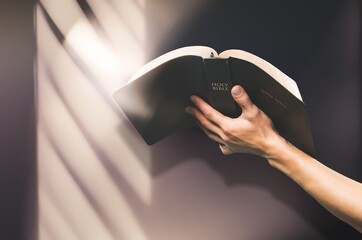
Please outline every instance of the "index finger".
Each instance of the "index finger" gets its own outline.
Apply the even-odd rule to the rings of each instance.
[[[191,100],[195,105],[202,113],[207,119],[219,126],[221,126],[228,118],[212,107],[202,99],[200,97],[193,95],[192,97],[191,95]]]

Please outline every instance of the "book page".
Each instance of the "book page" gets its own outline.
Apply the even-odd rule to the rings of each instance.
[[[199,56],[205,58],[209,58],[213,54],[214,58],[218,55],[216,51],[213,49],[209,47],[201,46],[188,46],[190,47],[185,47],[174,50],[164,54],[151,61],[139,69],[131,78],[127,83],[129,83],[146,73],[150,71],[160,65],[170,60],[174,59],[178,57],[190,55],[193,56]]]
[[[282,72],[277,68],[268,62],[263,59],[245,51],[233,49],[229,50],[227,50],[219,54],[219,57],[224,58],[232,57],[241,59],[249,62],[257,66],[268,74],[272,77],[288,90],[291,93],[296,97],[302,101],[303,101],[297,85],[295,81]]]

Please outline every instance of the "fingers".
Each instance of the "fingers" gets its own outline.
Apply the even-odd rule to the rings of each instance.
[[[230,155],[232,152],[229,147],[224,144],[219,144],[219,147],[223,154],[226,155]]]
[[[242,114],[237,118],[230,118],[222,114],[216,110],[199,97],[193,95],[191,99],[195,106],[187,106],[186,111],[194,116],[200,124],[202,129],[209,138],[219,143],[219,147],[223,154],[227,155],[238,152],[249,153],[256,154],[262,156],[264,153],[263,147],[268,145],[264,143],[269,140],[266,137],[272,127],[271,121],[250,99],[248,95],[242,87],[237,85],[232,88],[231,93],[233,98],[242,109]]]
[[[239,85],[235,85],[232,89],[231,92],[234,99],[242,109],[242,114],[247,115],[252,112],[255,111],[256,106],[252,103],[248,95],[243,88]]]
[[[225,144],[223,140],[217,135],[202,127],[201,128],[209,138],[220,144]]]
[[[195,96],[191,96],[191,99],[192,101],[196,106],[208,120],[214,123],[218,126],[222,126],[222,124],[229,119],[213,108],[203,100],[199,97]]]
[[[202,113],[197,109],[193,107],[188,106],[185,110],[189,113],[193,115],[197,120],[200,124],[202,129],[216,134],[217,135],[222,137],[223,135],[223,131],[216,125],[208,119],[207,119],[203,113]]]
[[[224,155],[228,155],[232,153],[230,149],[228,148],[220,135],[220,134],[224,134],[223,131],[211,122],[205,118],[203,114],[196,109],[192,107],[186,107],[186,111],[191,114],[197,118],[201,125],[201,128],[208,137],[212,140],[219,143],[220,150],[221,150]]]
[[[221,151],[224,155],[229,155],[233,153],[231,149],[227,145],[220,137],[215,134],[214,134],[206,129],[202,127],[201,128],[210,139],[214,140],[214,141],[219,143],[219,147]]]

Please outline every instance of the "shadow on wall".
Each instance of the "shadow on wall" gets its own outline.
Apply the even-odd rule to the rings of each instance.
[[[94,211],[94,227],[104,226],[111,239],[134,235],[139,230],[144,239],[200,240],[207,239],[339,239],[359,236],[354,230],[334,218],[290,180],[272,168],[262,159],[248,155],[223,156],[217,146],[196,129],[185,129],[150,147],[146,146],[115,105],[106,89],[100,85],[107,83],[103,74],[92,75],[93,65],[89,65],[89,55],[79,56],[79,49],[68,45],[63,49],[64,36],[44,7],[40,7],[46,28],[56,37],[54,45],[62,48],[68,59],[85,78],[81,85],[75,76],[64,79],[65,64],[54,64],[60,69],[57,74],[44,71],[52,69],[44,63],[43,75],[44,93],[50,94],[62,108],[54,109],[45,104],[44,110],[49,110],[51,118],[44,118],[41,132],[48,144],[60,161],[50,169],[48,163],[50,158],[44,157],[43,161],[44,187],[51,186],[49,179],[62,183],[68,177],[85,201],[75,201],[76,197],[72,196],[71,204],[63,204],[68,209],[59,211],[74,231],[85,236],[91,235],[93,228],[73,214],[75,208],[84,207],[88,202],[90,211],[84,211],[82,215]],[[213,1],[195,17],[187,19],[187,23],[171,40],[163,36],[173,25],[167,22],[160,26],[161,19],[174,18],[173,13],[179,12],[178,6],[191,2],[176,1],[164,8],[163,2],[146,2],[147,31],[155,30],[157,34],[151,37],[151,47],[164,41],[157,54],[186,45],[208,45],[217,49],[240,48],[254,53],[273,63],[297,80],[303,94],[310,103],[320,102],[319,92],[310,87],[323,88],[313,83],[326,79],[341,82],[338,77],[347,72],[352,73],[337,87],[347,83],[352,87],[359,83],[352,64],[340,66],[343,61],[356,62],[350,51],[344,53],[341,49],[356,49],[360,47],[343,36],[357,36],[352,18],[346,16],[355,16],[354,8],[358,1],[330,3],[326,1],[292,4],[286,1],[255,1],[251,2]],[[329,145],[334,147],[339,143],[321,144],[329,139],[328,129],[333,129],[340,123],[334,120],[332,125],[326,125],[326,116],[320,113],[326,106],[327,101],[311,105],[312,125],[316,126],[317,149],[325,163],[337,163],[327,160],[334,157]],[[98,7],[86,4],[100,1],[78,1],[82,15],[96,28],[100,37],[107,37],[102,31],[111,27],[95,17]],[[82,141],[69,137],[64,129],[58,131],[59,116],[68,115],[69,125],[74,126]],[[344,92],[343,99],[349,104],[351,111],[346,113],[351,119],[358,106],[357,93]],[[343,154],[347,152],[345,146],[357,139],[354,135],[340,135],[344,143],[339,149]],[[51,225],[63,232],[54,219],[42,218],[44,224]],[[57,166],[63,166],[65,174],[56,180]],[[53,58],[50,47],[42,52],[48,60]],[[342,54],[337,60],[330,60],[330,51]],[[118,43],[120,34],[111,35],[109,42]],[[68,189],[48,187],[58,193],[69,193]],[[78,95],[82,91],[86,92],[85,85],[95,91],[88,95]],[[75,106],[79,96],[86,96],[84,104]],[[345,129],[351,132],[359,127],[350,123]],[[330,97],[337,90],[332,87],[325,89]],[[163,11],[173,6],[172,11],[149,12],[159,7]],[[51,196],[59,202],[66,201],[66,197]],[[354,167],[358,158],[350,158],[349,164]],[[78,155],[81,149],[83,143],[88,151]],[[42,1],[49,3],[48,9],[58,9],[48,1]],[[123,43],[129,51],[132,41]],[[348,152],[357,154],[352,145]],[[98,114],[101,121],[91,121]],[[104,105],[92,104],[101,99]],[[93,108],[83,116],[82,110]],[[91,41],[87,38],[78,47]],[[131,1],[132,6],[137,5],[140,1]],[[47,44],[52,39],[41,39]],[[103,16],[109,16],[110,12],[105,11]],[[120,122],[116,133],[113,129]],[[334,105],[341,109],[344,104]],[[174,28],[170,35],[180,28]],[[64,144],[57,146],[57,140]],[[72,222],[83,223],[75,226]],[[119,26],[111,30],[117,32]]]
[[[292,181],[269,166],[266,161],[251,155],[237,154],[226,157],[221,154],[216,144],[207,139],[201,131],[194,129],[186,129],[176,133],[151,147],[153,155],[151,161],[142,163],[153,177],[152,199],[150,207],[140,212],[139,219],[151,239],[166,239],[174,235],[183,235],[181,239],[240,239],[241,235],[245,239],[339,239],[344,238],[357,239],[360,235],[348,226],[336,219]],[[311,118],[320,159],[328,165],[341,160],[334,158],[333,146],[342,151],[337,156],[347,155],[349,166],[361,166],[358,162],[358,147],[350,147],[350,142],[354,146],[359,146],[359,135],[343,135],[339,140],[327,145],[322,142],[329,142],[328,128],[335,129],[340,122],[325,125],[326,119],[320,112],[331,102],[320,102],[320,89],[331,97],[338,89],[324,86],[326,82],[340,87],[347,82],[358,88],[358,58],[351,57],[351,52],[341,51],[350,43],[347,35],[352,34],[358,39],[358,25],[348,16],[352,14],[358,19],[359,13],[353,10],[358,5],[358,1],[341,2],[319,1],[311,3],[303,2],[269,1],[237,2],[213,1],[193,22],[177,41],[160,45],[159,54],[185,45],[207,45],[219,50],[238,48],[252,52],[270,61],[296,80],[306,100],[310,104]],[[357,119],[359,113],[358,92],[349,93],[345,92],[343,98],[352,108],[348,116]],[[351,168],[343,169],[345,174],[354,176],[361,172]],[[345,131],[352,132],[359,128],[358,122],[346,127]],[[336,60],[327,59],[336,51],[341,54]],[[353,62],[350,67],[339,67],[344,61]],[[358,50],[359,41],[348,47]],[[343,72],[348,78],[339,78]],[[340,139],[344,140],[342,145]]]

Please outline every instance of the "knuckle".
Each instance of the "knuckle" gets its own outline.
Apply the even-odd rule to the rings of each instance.
[[[200,119],[199,124],[200,122],[200,125],[206,128],[208,125],[208,121],[205,119]]]
[[[251,111],[252,116],[254,117],[258,117],[260,115],[260,111],[259,108],[258,108],[255,106],[254,106]]]
[[[239,101],[241,105],[248,105],[250,102],[250,100],[248,96],[246,95],[242,95],[241,97],[240,95]]]
[[[261,113],[260,109],[254,105],[254,106],[250,108],[247,114],[248,118],[250,119],[254,119],[259,117]]]
[[[229,136],[234,134],[234,130],[233,126],[232,126],[228,124],[227,124],[223,126],[222,125],[222,129],[225,134]]]
[[[210,109],[206,109],[208,110],[205,110],[204,114],[206,118],[208,118],[209,119],[213,117],[213,113]]]
[[[221,137],[221,139],[225,142],[230,142],[230,140],[231,140],[229,136],[225,134],[224,133]]]
[[[226,156],[231,154],[232,153],[230,149],[228,148],[224,148],[222,151],[223,155],[225,155]]]

